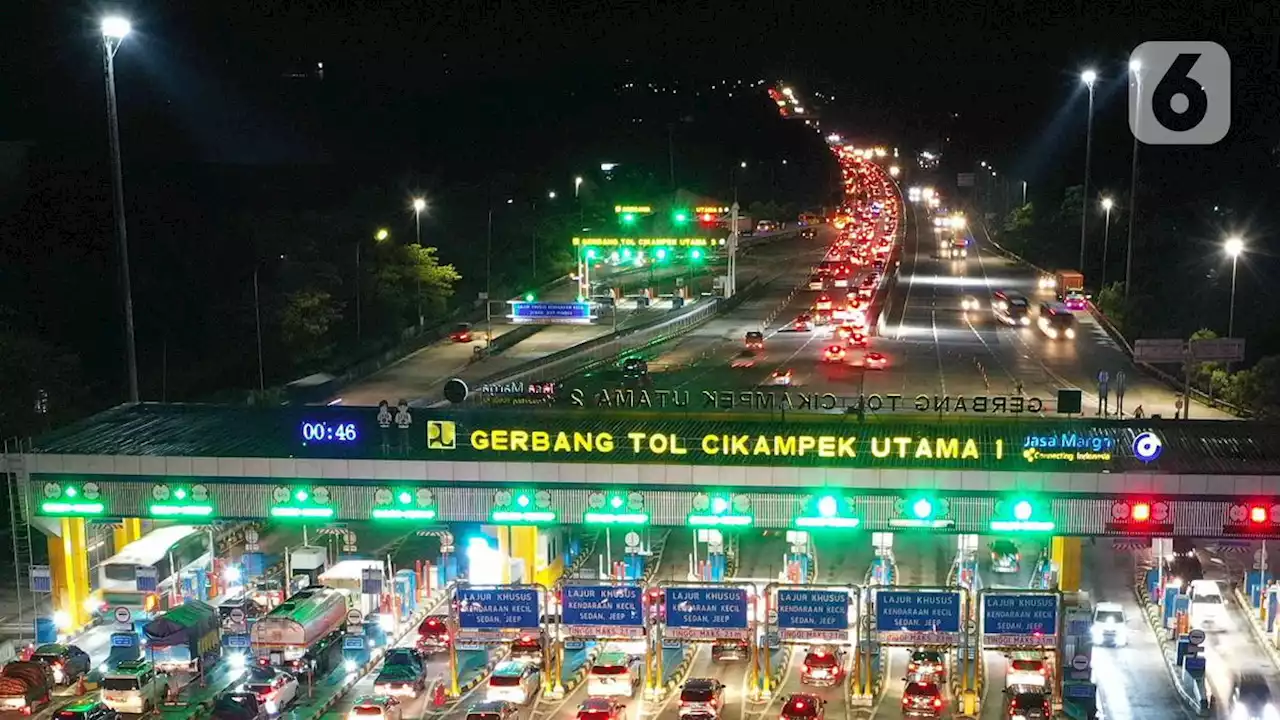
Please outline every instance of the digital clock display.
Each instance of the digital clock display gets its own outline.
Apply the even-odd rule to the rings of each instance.
[[[301,440],[305,443],[355,443],[359,438],[356,422],[315,422],[303,421],[300,427]]]

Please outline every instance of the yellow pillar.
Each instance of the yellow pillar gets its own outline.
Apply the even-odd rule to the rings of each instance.
[[[1058,585],[1060,590],[1064,592],[1075,592],[1080,590],[1081,566],[1081,539],[1077,537],[1069,537],[1055,536],[1052,541],[1051,548],[1051,558],[1058,570]]]
[[[510,556],[514,559],[519,559],[523,562],[526,583],[534,583],[539,582],[538,573],[539,569],[538,558],[538,528],[531,526],[513,526],[509,528],[511,536]]]
[[[128,543],[140,539],[142,536],[142,520],[139,518],[126,518],[123,520],[128,533]]]
[[[514,557],[511,553],[511,539],[510,534],[511,528],[508,526],[493,526],[498,540],[498,549],[501,555],[504,559],[501,578],[503,583],[511,583],[511,572],[509,559]]]
[[[84,606],[89,593],[87,549],[85,520],[77,518],[63,518],[60,522],[61,536],[48,538],[50,563],[53,588],[53,604],[55,611],[65,613],[72,628],[79,628],[88,622],[88,614]]]

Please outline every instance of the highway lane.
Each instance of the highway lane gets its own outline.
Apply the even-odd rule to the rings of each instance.
[[[896,585],[904,587],[938,587],[945,586],[950,568],[956,553],[956,538],[950,535],[936,535],[928,531],[919,533],[899,532],[894,534],[893,552],[898,574]],[[904,685],[910,653],[910,648],[891,648],[886,651],[887,660],[883,672],[885,690],[874,709],[873,717],[900,717]],[[943,692],[947,703],[944,707],[943,718],[950,718],[950,696],[944,684]]]
[[[1045,546],[1042,542],[1032,538],[982,535],[979,539],[977,554],[979,565],[980,588],[984,590],[1026,589],[1030,587],[1036,561]],[[984,694],[980,704],[980,717],[989,720],[996,720],[1007,717],[1003,702],[1010,656],[1003,650],[985,650],[983,655],[985,674],[983,690]],[[1017,568],[1011,572],[996,572],[991,546],[997,540],[1009,540],[1014,542],[1019,554]]]
[[[1205,657],[1206,661],[1206,680],[1209,690],[1220,702],[1219,711],[1222,717],[1228,717],[1229,698],[1240,673],[1259,672],[1269,685],[1273,701],[1280,700],[1280,670],[1258,641],[1247,624],[1249,620],[1245,614],[1252,611],[1236,603],[1232,587],[1237,584],[1243,587],[1244,572],[1252,563],[1254,546],[1241,553],[1229,553],[1215,543],[1197,541],[1197,552],[1203,565],[1205,578],[1218,581],[1226,603],[1226,619],[1221,627],[1206,627]]]
[[[1169,677],[1157,639],[1150,630],[1135,599],[1133,582],[1136,572],[1135,559],[1132,554],[1115,550],[1111,542],[1104,538],[1094,543],[1084,542],[1082,561],[1082,587],[1094,604],[1101,602],[1116,602],[1122,605],[1127,620],[1128,646],[1106,647],[1094,646],[1092,655],[1093,677],[1098,689],[1098,703],[1104,717],[1116,720],[1136,720],[1148,718],[1187,718],[1193,716],[1180,701]]]
[[[816,563],[815,584],[833,584],[862,585],[874,557],[874,550],[867,538],[852,538],[838,534],[810,533],[810,541]],[[843,671],[837,683],[829,687],[818,687],[802,682],[802,670],[805,656],[810,646],[806,643],[792,645],[792,652],[786,669],[774,691],[772,700],[759,711],[763,717],[772,717],[779,714],[783,703],[793,693],[813,693],[826,700],[825,715],[834,720],[842,720],[855,710],[848,703],[848,685],[852,664],[852,646],[844,646]]]

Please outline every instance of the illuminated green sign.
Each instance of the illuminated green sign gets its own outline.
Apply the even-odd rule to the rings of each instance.
[[[557,515],[550,507],[551,500],[549,491],[541,490],[536,492],[526,491],[508,491],[504,490],[494,493],[494,506],[490,514],[490,521],[495,523],[532,525],[553,523],[557,521]]]
[[[754,523],[754,516],[750,514],[750,501],[745,495],[731,495],[721,494],[709,495],[700,493],[693,498],[693,511],[687,518],[687,525],[694,527],[740,527],[749,526]]]
[[[273,499],[276,504],[269,509],[269,517],[281,519],[329,519],[335,516],[336,512],[330,504],[331,499],[328,489],[323,487],[307,488],[296,488],[276,487],[273,491]]]
[[[647,525],[651,517],[644,510],[643,495],[635,492],[629,493],[613,492],[609,493],[595,492],[588,497],[588,509],[583,516],[583,524],[624,525]]]
[[[43,492],[44,497],[39,506],[39,515],[71,517],[93,517],[102,515],[106,508],[100,500],[100,489],[97,483],[89,482],[81,486],[60,484],[51,482],[44,485]]]
[[[852,514],[849,499],[844,497],[833,495],[826,495],[818,497],[810,498],[806,505],[804,514],[796,517],[793,522],[795,527],[806,529],[851,529],[859,527],[860,519]]]
[[[437,516],[436,503],[433,491],[425,488],[417,489],[397,489],[379,488],[375,493],[375,507],[372,512],[372,518],[376,520],[434,520]]]
[[[209,491],[205,485],[194,485],[189,488],[180,486],[174,487],[164,484],[153,485],[152,497],[155,502],[148,505],[148,514],[154,517],[171,518],[192,518],[211,517],[214,513],[214,506],[209,502]]]
[[[918,496],[910,498],[902,499],[896,502],[897,517],[889,518],[889,526],[897,528],[917,528],[936,529],[954,527],[954,520],[945,517],[949,512],[949,501],[945,499],[938,499],[928,496]]]
[[[994,532],[1051,532],[1055,529],[1056,525],[1052,520],[1042,516],[1042,509],[1039,503],[1027,498],[1021,498],[1011,501],[1001,501],[997,506],[996,513],[997,517],[990,522],[990,529]]]

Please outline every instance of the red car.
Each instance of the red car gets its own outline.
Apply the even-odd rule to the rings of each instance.
[[[789,696],[781,709],[780,720],[825,720],[825,700],[813,694],[803,693],[797,693]]]
[[[865,334],[856,330],[849,335],[848,340],[850,346],[857,347],[866,347],[867,343],[867,339]]]
[[[456,326],[449,336],[452,341],[456,343],[467,343],[472,342],[473,336],[472,331],[470,326],[466,324]]]
[[[865,360],[865,364],[868,369],[884,369],[887,365],[887,357],[878,352],[866,353]]]
[[[827,363],[839,363],[844,361],[846,352],[844,348],[838,345],[831,345],[824,350],[823,361]]]
[[[597,697],[589,697],[580,704],[577,711],[577,720],[626,720],[626,710],[624,706],[611,698]]]
[[[933,682],[909,682],[903,690],[902,710],[905,718],[940,718],[943,706],[941,692],[937,684]]]
[[[811,331],[813,328],[813,318],[808,314],[802,314],[795,319],[793,327],[794,331],[798,332]]]

